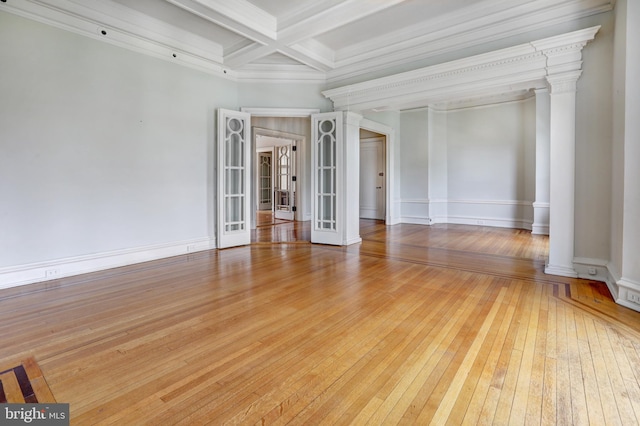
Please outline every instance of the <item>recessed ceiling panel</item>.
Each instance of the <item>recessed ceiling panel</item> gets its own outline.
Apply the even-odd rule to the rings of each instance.
[[[226,50],[230,48],[236,48],[246,44],[246,39],[240,35],[226,29],[194,14],[188,12],[166,1],[154,0],[113,0],[113,1],[143,13],[149,16],[212,41],[220,45]]]
[[[380,37],[392,32],[403,30],[422,23],[427,23],[444,15],[462,10],[466,7],[482,3],[482,0],[409,0],[354,22],[347,26],[338,28],[315,38],[328,47],[336,51],[346,47]]]
[[[249,2],[277,18],[282,18],[282,17],[306,8],[315,3],[318,3],[318,0],[249,0]]]

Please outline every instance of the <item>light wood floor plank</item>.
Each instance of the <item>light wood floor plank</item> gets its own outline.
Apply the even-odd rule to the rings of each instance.
[[[51,400],[70,403],[72,424],[382,424],[637,424],[640,418],[640,314],[613,303],[605,283],[545,275],[544,268],[548,239],[519,230],[453,225],[400,225],[389,227],[378,221],[362,220],[363,243],[341,248],[299,242],[308,230],[308,224],[298,223],[258,227],[252,246],[198,253],[12,289],[0,290],[0,365],[14,366],[16,359],[36,358],[41,372],[28,371],[36,393],[48,384]],[[7,377],[4,392],[17,392],[20,386]]]

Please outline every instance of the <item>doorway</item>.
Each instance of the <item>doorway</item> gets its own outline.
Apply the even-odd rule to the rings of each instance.
[[[384,220],[386,203],[385,196],[385,141],[384,137],[360,138],[360,218],[365,219],[369,219]]]
[[[296,140],[284,137],[266,136],[258,131],[255,137],[255,144],[257,155],[255,163],[256,187],[255,193],[256,199],[255,203],[257,210],[257,226],[280,221],[294,221],[297,208],[297,176],[296,172],[297,164],[297,145]],[[266,220],[267,216],[271,216],[270,220]]]
[[[360,207],[359,218],[366,219],[385,220],[386,214],[386,140],[385,136],[365,129],[360,129]]]
[[[257,243],[310,241],[309,231],[304,229],[309,227],[309,222],[304,222],[302,204],[305,190],[303,186],[305,181],[303,174],[305,169],[304,144],[307,138],[303,135],[264,128],[255,126],[252,130],[254,151],[252,173],[252,242]],[[263,121],[255,120],[262,124],[275,125],[274,120]]]

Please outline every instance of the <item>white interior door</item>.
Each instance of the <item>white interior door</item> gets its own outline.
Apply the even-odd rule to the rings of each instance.
[[[312,216],[311,237],[312,243],[342,245],[342,230],[344,226],[342,215],[342,187],[343,183],[342,168],[343,131],[342,114],[337,112],[312,115],[312,145],[311,149],[312,171]]]
[[[258,189],[257,194],[258,198],[257,202],[258,210],[273,210],[273,165],[272,161],[273,155],[272,151],[262,151],[258,153]]]
[[[292,142],[283,145],[275,146],[275,156],[274,161],[275,171],[274,178],[275,176],[274,214],[276,219],[294,220],[295,192],[295,183],[294,179],[295,173],[295,155],[294,146]]]
[[[250,114],[231,110],[218,109],[218,161],[217,176],[218,188],[217,229],[218,247],[223,248],[249,244],[251,243],[249,216],[250,195]]]
[[[384,147],[384,138],[370,138],[368,139],[362,139],[360,143],[360,217],[363,218],[383,220],[385,217],[385,179],[384,172],[385,168]]]

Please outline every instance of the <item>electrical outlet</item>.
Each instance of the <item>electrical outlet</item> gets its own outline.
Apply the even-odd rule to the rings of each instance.
[[[196,245],[188,245],[187,247],[187,251],[188,253],[196,251]]]
[[[595,275],[597,274],[597,270],[596,267],[589,267],[587,272],[588,272],[589,275]]]
[[[637,304],[640,304],[640,294],[634,292],[628,291],[627,294],[627,298],[628,300]]]
[[[59,269],[55,268],[53,269],[51,269],[45,270],[45,277],[48,279],[52,279],[57,277],[60,273]]]

